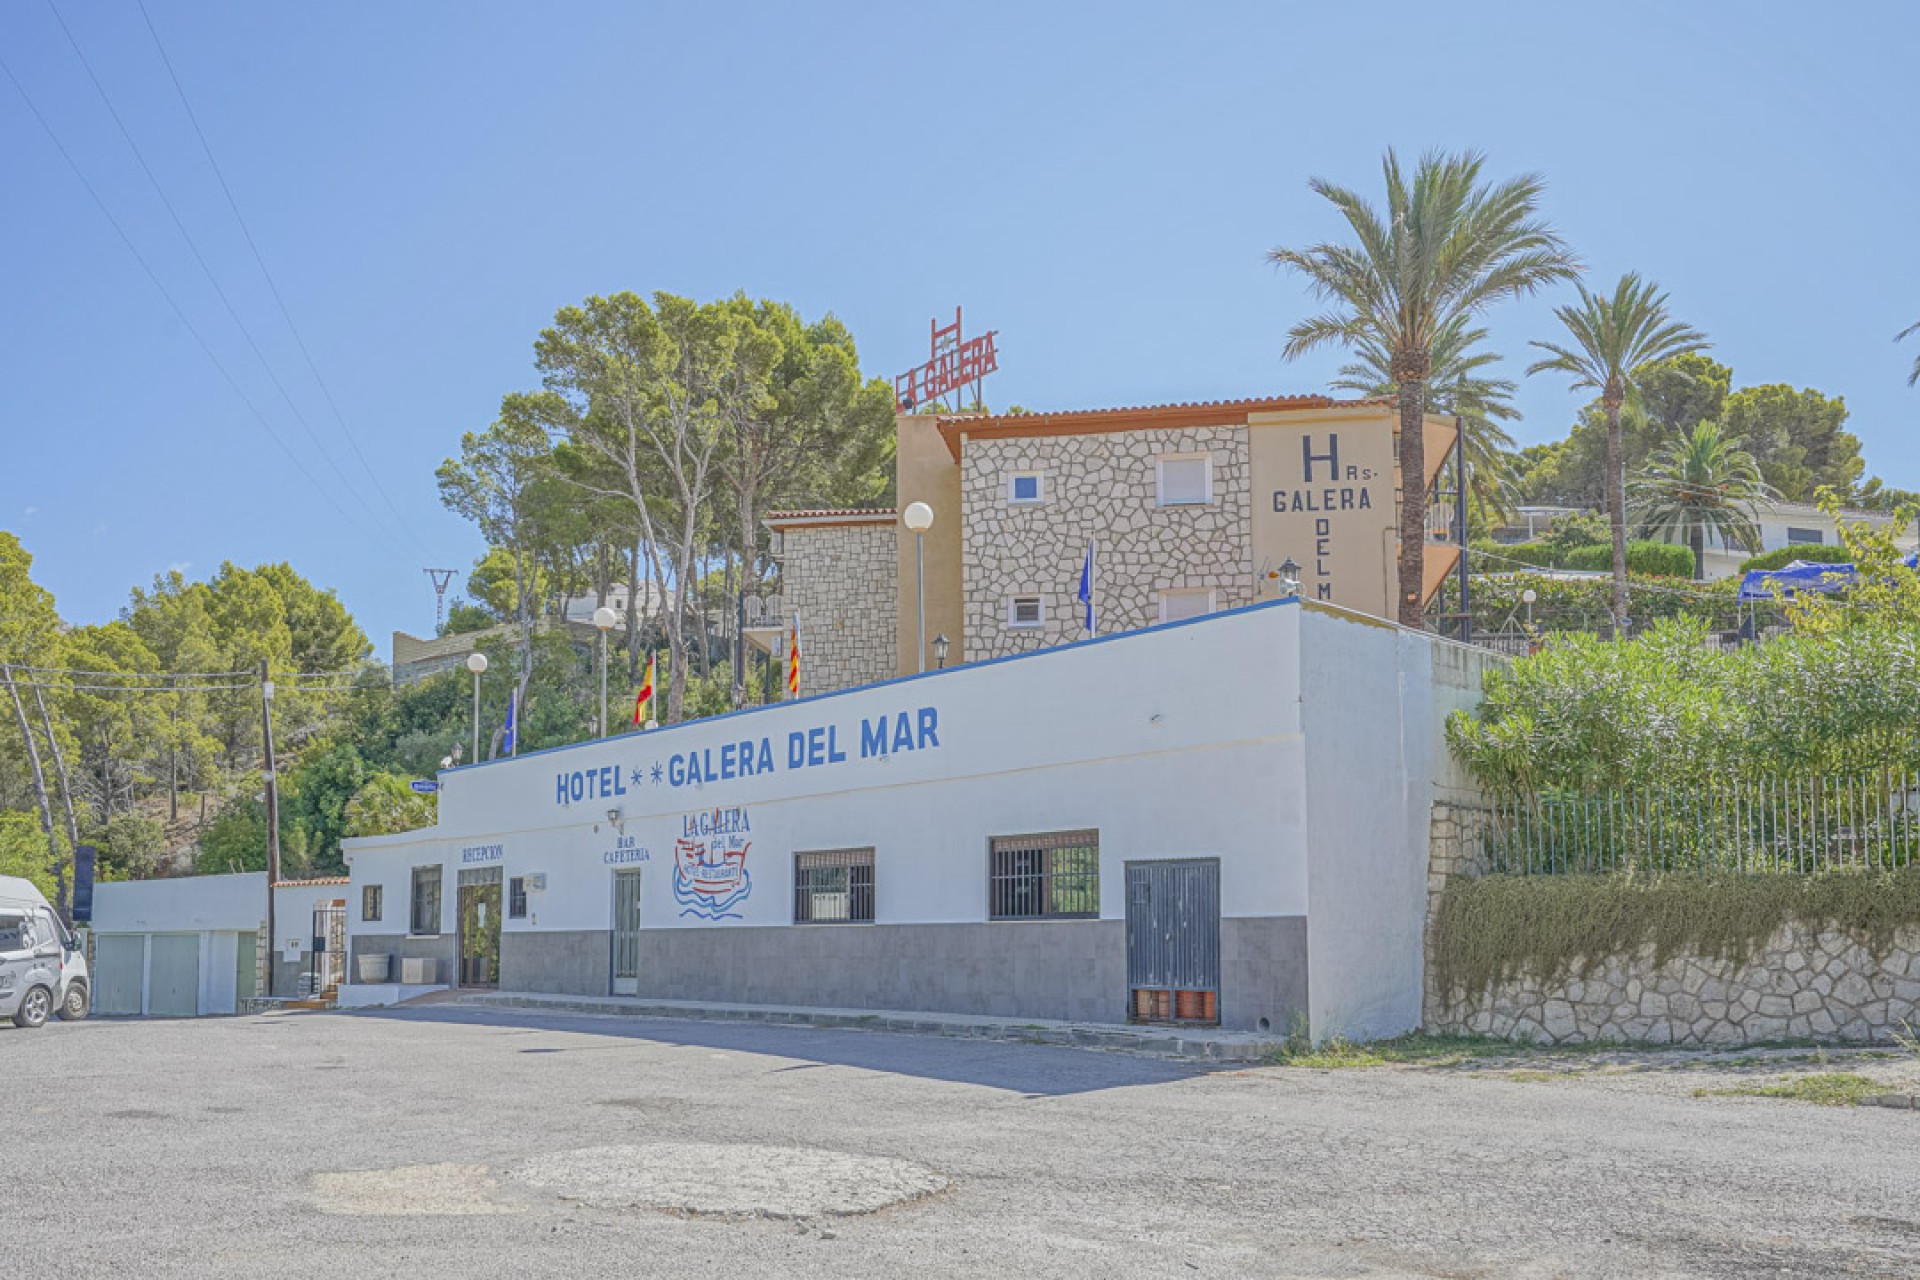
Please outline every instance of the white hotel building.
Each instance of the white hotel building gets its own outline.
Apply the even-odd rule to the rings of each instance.
[[[1274,1032],[1307,1019],[1314,1036],[1397,1034],[1420,1022],[1429,811],[1434,798],[1462,787],[1442,744],[1445,713],[1477,699],[1485,655],[1332,606],[1287,600],[446,772],[436,828],[347,842],[350,981],[343,1003],[391,1000],[424,985],[771,1005],[930,1011],[1100,1022],[1183,1020]]]

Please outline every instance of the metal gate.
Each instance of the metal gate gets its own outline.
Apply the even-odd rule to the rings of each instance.
[[[638,870],[622,870],[613,872],[612,987],[614,995],[637,995],[640,963],[640,893],[642,872]]]
[[[322,902],[314,907],[309,967],[310,993],[318,996],[336,990],[345,979],[346,959],[346,911],[344,902]]]
[[[1219,861],[1214,859],[1129,862],[1125,866],[1129,1019],[1137,1021],[1218,1022],[1220,954]]]

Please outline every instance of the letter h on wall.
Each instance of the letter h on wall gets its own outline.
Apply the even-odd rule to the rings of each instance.
[[[1330,479],[1337,482],[1340,477],[1338,458],[1338,433],[1329,433],[1328,450],[1325,454],[1315,454],[1312,450],[1311,435],[1303,435],[1302,442],[1304,475],[1303,483],[1313,483],[1313,468],[1316,461],[1326,462],[1331,468]]]

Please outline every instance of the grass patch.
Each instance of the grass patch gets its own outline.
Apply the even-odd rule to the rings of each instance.
[[[1455,877],[1443,893],[1431,935],[1434,972],[1441,991],[1453,997],[1529,974],[1549,983],[1584,974],[1609,957],[1628,955],[1650,943],[1656,965],[1683,953],[1747,963],[1779,928],[1792,921],[1853,933],[1878,955],[1887,953],[1899,926],[1920,923],[1920,868],[1883,873],[1835,872],[1812,876],[1770,876],[1642,878],[1580,875]]]
[[[1333,1037],[1315,1048],[1301,1033],[1266,1055],[1266,1064],[1331,1069],[1369,1067],[1396,1064],[1443,1066],[1471,1060],[1512,1057],[1537,1053],[1568,1055],[1619,1049],[1619,1045],[1574,1045],[1542,1050],[1526,1042],[1478,1036],[1415,1032],[1390,1039],[1356,1044],[1341,1037]]]
[[[1557,1073],[1535,1070],[1516,1070],[1507,1073],[1506,1078],[1511,1081],[1521,1083],[1541,1083],[1550,1082],[1564,1078]]]
[[[1770,1083],[1756,1083],[1711,1090],[1696,1090],[1695,1096],[1739,1096],[1787,1099],[1825,1106],[1854,1106],[1864,1099],[1888,1092],[1888,1087],[1856,1073],[1827,1072],[1806,1075]]]
[[[1266,1060],[1277,1065],[1324,1069],[1345,1069],[1384,1066],[1388,1060],[1375,1051],[1373,1046],[1355,1044],[1341,1037],[1333,1037],[1319,1046],[1289,1044],[1271,1052]]]

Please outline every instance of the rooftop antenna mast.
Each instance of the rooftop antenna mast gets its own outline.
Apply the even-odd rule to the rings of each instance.
[[[423,570],[432,582],[436,597],[436,621],[434,633],[437,637],[444,625],[445,611],[445,594],[451,580],[457,571],[452,569],[440,569],[428,568]]]

